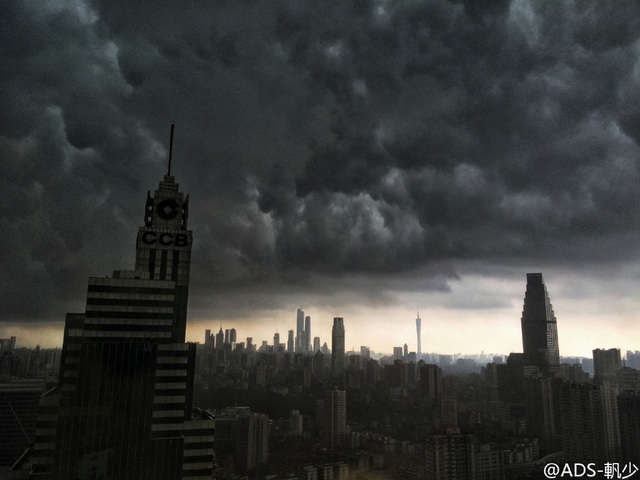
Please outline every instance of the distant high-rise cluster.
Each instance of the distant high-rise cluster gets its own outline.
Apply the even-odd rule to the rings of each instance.
[[[311,331],[311,316],[305,316],[303,310],[299,308],[297,311],[296,326],[295,349],[295,353],[308,353],[312,351],[312,347],[311,342],[312,342]]]

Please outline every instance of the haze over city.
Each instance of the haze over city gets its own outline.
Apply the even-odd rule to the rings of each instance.
[[[328,342],[333,316],[344,317],[347,349],[364,345],[384,354],[405,343],[415,351],[415,312],[422,317],[422,350],[441,353],[522,352],[520,321],[527,273],[542,271],[557,318],[561,356],[589,356],[594,347],[640,350],[640,297],[638,160],[640,155],[639,64],[640,7],[634,2],[499,2],[483,8],[478,2],[221,2],[190,5],[69,0],[45,3],[25,0],[0,5],[0,171],[1,201],[0,337],[16,336],[23,345],[60,346],[65,312],[84,312],[88,278],[133,267],[134,235],[143,218],[144,197],[167,170],[170,124],[176,121],[173,173],[191,199],[189,226],[194,231],[187,340],[201,342],[204,329],[235,328],[239,336],[268,341],[294,327],[297,307],[313,318],[313,334]]]

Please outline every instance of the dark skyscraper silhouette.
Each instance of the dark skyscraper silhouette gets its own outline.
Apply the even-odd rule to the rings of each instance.
[[[295,352],[302,352],[302,347],[304,332],[304,311],[300,307],[297,311],[296,326],[295,350]]]
[[[138,232],[135,271],[114,271],[110,277],[89,279],[85,314],[69,314],[66,321],[59,386],[42,398],[32,478],[57,479],[117,478],[124,479],[154,478],[158,479],[211,478],[213,425],[210,421],[192,420],[192,402],[196,344],[185,343],[189,269],[192,234],[187,228],[188,201],[168,171],[153,196],[147,196],[143,227]]]
[[[304,339],[302,349],[302,351],[306,353],[310,351],[311,347],[311,319],[310,315],[305,317],[305,322],[303,338]]]
[[[521,321],[525,370],[531,373],[537,369],[544,374],[552,373],[559,365],[559,350],[556,318],[541,273],[528,273],[527,278],[527,284]]]
[[[335,316],[332,329],[332,341],[331,364],[331,369],[332,375],[339,375],[344,371],[345,365],[345,331],[343,318]]]

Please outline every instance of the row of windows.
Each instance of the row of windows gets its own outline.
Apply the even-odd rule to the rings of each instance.
[[[96,293],[121,294],[132,295],[138,294],[143,295],[150,295],[154,296],[161,295],[167,295],[172,296],[175,292],[175,283],[172,281],[150,280],[135,280],[136,283],[130,286],[121,286],[89,284],[88,290],[89,294]],[[159,285],[157,287],[147,286],[139,286],[140,282]],[[106,279],[110,281],[116,281],[111,279]]]
[[[152,294],[130,293],[132,294],[113,292],[89,292],[87,301],[93,302],[93,299],[120,299],[124,302],[130,300],[164,301],[172,301],[176,298],[174,294]]]
[[[87,330],[93,329],[95,325],[134,325],[157,326],[167,326],[171,327],[174,323],[173,320],[159,320],[157,319],[140,321],[140,319],[134,318],[119,318],[115,319],[107,318],[91,318],[86,321],[85,325]]]
[[[173,319],[173,313],[151,313],[146,311],[136,312],[117,312],[109,311],[105,312],[95,311],[87,311],[86,314],[87,318],[124,318],[147,319],[153,320],[154,319]]]
[[[115,305],[87,305],[87,318],[106,317],[111,316],[115,318],[170,318],[174,311],[174,308],[158,307],[143,307]],[[85,325],[92,322],[90,320],[85,322]]]

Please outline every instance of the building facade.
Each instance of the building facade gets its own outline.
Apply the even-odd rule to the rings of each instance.
[[[557,323],[545,284],[541,273],[528,273],[527,278],[527,284],[521,321],[525,370],[525,374],[538,371],[544,374],[552,374],[558,369],[560,362],[557,328]]]
[[[332,333],[331,371],[332,375],[336,376],[343,373],[345,366],[345,337],[344,320],[340,317],[335,317],[333,322]]]
[[[268,429],[269,419],[267,415],[258,413],[248,412],[243,412],[238,415],[237,422],[237,441],[236,458],[238,470],[242,472],[246,472],[266,464],[268,456]]]
[[[346,426],[346,391],[335,388],[327,393],[324,403],[324,414],[323,437],[325,445],[330,448],[334,448],[343,446],[345,442]]]
[[[32,478],[61,479],[117,478],[122,479],[154,478],[163,479],[210,478],[213,464],[213,420],[194,419],[192,414],[193,386],[196,345],[185,342],[192,232],[187,229],[188,197],[181,194],[173,176],[168,173],[160,183],[154,195],[148,194],[145,208],[144,225],[139,229],[136,246],[135,271],[114,271],[111,276],[89,278],[85,313],[68,315],[65,327],[59,385],[43,397],[38,422]]]

